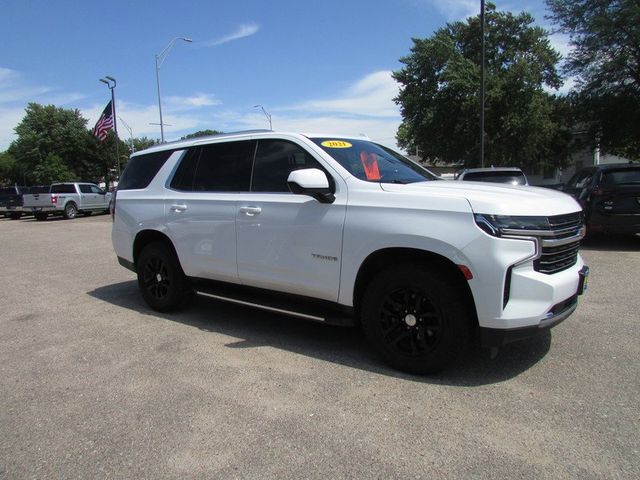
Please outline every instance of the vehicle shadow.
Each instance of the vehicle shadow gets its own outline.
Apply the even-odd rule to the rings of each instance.
[[[599,235],[601,236],[589,236],[583,239],[580,246],[581,250],[592,251],[640,251],[640,235],[632,236]]]
[[[501,382],[517,376],[539,362],[551,348],[551,334],[547,332],[537,337],[504,346],[496,359],[490,359],[488,351],[475,346],[455,364],[442,373],[425,376],[406,374],[386,366],[369,347],[360,329],[329,326],[198,296],[187,310],[169,314],[163,314],[150,309],[144,302],[138,291],[137,282],[133,280],[104,286],[88,292],[91,297],[137,312],[150,315],[197,328],[203,331],[218,333],[241,339],[227,344],[227,348],[252,348],[268,346],[294,352],[298,354],[371,372],[417,382],[468,387],[480,386]]]

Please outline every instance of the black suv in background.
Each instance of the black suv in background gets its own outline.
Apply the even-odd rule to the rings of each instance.
[[[607,164],[584,168],[575,174],[567,184],[563,187],[563,191],[575,197],[584,209],[588,234],[608,233],[613,234],[633,234],[640,233],[640,164]]]
[[[9,186],[7,187],[0,187],[0,215],[16,220],[20,218],[23,214],[27,214],[23,210],[23,194],[27,194],[30,193],[30,187],[18,186]]]

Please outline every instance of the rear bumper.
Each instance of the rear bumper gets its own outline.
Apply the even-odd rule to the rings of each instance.
[[[0,214],[13,213],[31,213],[31,209],[26,209],[22,206],[13,206],[9,205],[11,206],[0,206]]]
[[[630,234],[640,233],[640,214],[604,214],[596,212],[592,212],[587,220],[588,232],[593,233]]]
[[[42,207],[26,207],[25,210],[35,214],[36,213],[44,213],[61,212],[63,211],[57,208],[58,207],[50,206],[44,206]]]

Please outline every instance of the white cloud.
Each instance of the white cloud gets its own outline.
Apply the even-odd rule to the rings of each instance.
[[[480,11],[480,2],[477,0],[427,0],[429,4],[436,8],[449,20],[459,20],[464,19],[470,16],[479,15]],[[421,0],[420,3],[424,3],[425,0]]]
[[[254,23],[240,24],[237,29],[233,32],[229,34],[224,36],[207,42],[204,42],[200,45],[207,47],[211,47],[216,46],[253,35],[259,31],[260,27],[258,24]]]
[[[200,107],[219,105],[221,102],[215,98],[215,96],[211,94],[198,93],[194,95],[186,97],[184,96],[168,96],[162,102],[167,104],[168,108],[179,109],[190,109]]]
[[[377,71],[366,76],[347,89],[343,94],[338,94],[336,98],[312,100],[293,107],[297,110],[304,110],[309,111],[343,113],[358,116],[394,117],[399,115],[399,109],[393,100],[399,93],[399,85],[392,77],[390,71]]]

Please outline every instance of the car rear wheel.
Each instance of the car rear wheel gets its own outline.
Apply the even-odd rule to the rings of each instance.
[[[17,220],[21,218],[22,214],[23,213],[12,213],[11,212],[10,217],[13,220]]]
[[[72,219],[76,217],[78,212],[78,210],[76,204],[72,202],[70,202],[65,206],[63,215],[65,219]]]
[[[161,242],[155,242],[144,247],[136,263],[136,269],[138,277],[138,284],[143,297],[147,304],[155,310],[163,312],[179,309],[187,304],[193,295],[193,290],[179,263],[178,259],[172,248]]]
[[[36,220],[40,221],[44,221],[47,220],[48,216],[48,214],[46,213],[36,213],[35,216]]]
[[[467,345],[469,332],[466,302],[462,299],[459,285],[442,272],[429,271],[427,266],[400,265],[381,271],[369,284],[363,297],[361,308],[363,329],[369,342],[388,364],[402,371],[419,374],[436,372],[450,364]]]

